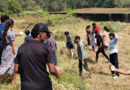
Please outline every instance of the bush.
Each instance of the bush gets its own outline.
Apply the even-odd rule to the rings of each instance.
[[[76,12],[75,12],[71,10],[71,12],[70,10],[67,14],[67,16],[73,18],[74,17]]]

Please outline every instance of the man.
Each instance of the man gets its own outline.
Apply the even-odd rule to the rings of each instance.
[[[118,60],[118,45],[117,47],[118,39],[119,39],[117,35],[113,33],[110,33],[109,36],[110,37],[109,48],[110,62],[112,64],[117,68],[119,69]],[[111,71],[111,75],[113,76],[116,72],[116,76],[113,78],[116,79],[119,77],[119,73],[117,72]]]
[[[1,66],[1,61],[2,49],[2,33],[5,27],[6,21],[7,20],[9,19],[9,16],[5,15],[2,15],[1,18],[0,31],[0,64]]]
[[[95,27],[95,32],[96,36],[98,34],[100,34],[100,30],[99,26],[95,25],[97,24],[95,23],[92,24],[94,30]]]
[[[79,74],[81,77],[82,73],[82,67],[83,65],[85,69],[87,72],[88,70],[90,75],[90,72],[90,71],[88,67],[87,62],[88,56],[84,45],[80,39],[80,37],[79,36],[75,36],[75,43],[77,43],[77,50],[79,62]]]
[[[53,63],[53,61],[54,63],[53,52],[51,48],[48,44],[42,43],[45,41],[47,32],[48,33],[51,33],[48,29],[47,25],[42,23],[37,23],[32,30],[31,34],[33,38],[33,40],[29,42],[24,44],[19,48],[18,53],[16,57],[14,63],[15,61],[15,71],[16,73],[20,73],[21,81],[21,90],[53,90],[52,88],[52,84],[47,71],[46,64],[48,65],[49,70],[51,74],[55,76],[59,79],[61,76],[62,75],[61,70],[57,70],[54,65]]]
[[[57,46],[54,38],[51,38],[51,34],[49,33],[47,33],[47,38],[45,42],[43,43],[46,43],[51,46],[53,52],[54,60],[54,65],[57,66],[58,66],[57,60],[56,49],[57,51]]]
[[[33,38],[30,36],[29,37],[30,31],[28,30],[25,31],[26,36],[24,40],[24,44],[25,43],[32,41]]]

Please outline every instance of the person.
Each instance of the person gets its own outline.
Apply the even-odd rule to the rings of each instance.
[[[109,35],[110,39],[109,48],[110,62],[112,64],[118,69],[119,69],[118,60],[118,45],[117,47],[118,39],[119,39],[118,35],[114,34],[115,33],[110,33]],[[119,77],[119,73],[117,71],[116,73],[116,76],[113,78],[116,79]],[[114,75],[115,72],[111,71],[111,75]]]
[[[109,46],[109,40],[110,42],[109,35],[109,30],[105,25],[104,29],[103,40],[104,46],[105,48],[103,49],[107,50]]]
[[[71,58],[73,58],[74,52],[74,46],[72,42],[68,31],[67,30],[64,34],[66,35],[67,41],[65,44],[66,46],[69,50],[72,50],[71,54]]]
[[[57,46],[54,38],[51,38],[51,34],[49,33],[47,33],[47,38],[45,42],[46,43],[51,46],[53,53],[54,61],[54,65],[57,66],[58,66],[57,60],[56,49],[57,51]]]
[[[130,75],[130,70],[118,69],[114,67],[116,66],[113,66],[110,62],[109,66],[111,71],[120,73],[121,74],[126,75]]]
[[[86,35],[88,44],[90,47],[91,39],[91,26],[89,24],[86,28],[87,36]]]
[[[12,19],[8,19],[6,22],[4,30],[2,36],[2,46],[3,50],[1,58],[2,62],[1,60],[0,71],[0,75],[3,75],[8,74],[7,79],[8,81],[9,74],[12,75],[12,84],[16,83],[15,82],[14,66],[14,57],[15,57],[17,53],[15,41],[15,33],[14,33],[11,31],[14,25],[14,21]]]
[[[32,41],[33,38],[30,36],[29,37],[30,31],[28,30],[25,31],[26,36],[24,40],[24,44],[25,43]]]
[[[77,42],[77,50],[79,62],[79,74],[81,77],[82,73],[82,66],[84,66],[85,70],[89,72],[90,75],[90,71],[88,67],[87,62],[88,56],[84,45],[81,41],[79,36],[75,36],[75,40],[74,40],[76,44]]]
[[[93,51],[96,47],[96,41],[95,34],[95,30],[94,28],[91,34],[91,43],[92,49]]]
[[[96,36],[98,34],[100,34],[100,30],[99,26],[96,25],[96,23],[93,23],[92,25],[94,29],[95,27],[95,32]]]
[[[97,64],[98,62],[98,57],[101,52],[102,52],[102,53],[108,60],[109,62],[109,58],[106,54],[104,50],[104,46],[103,41],[101,36],[97,34],[96,36],[98,48],[98,51],[96,53],[96,63],[93,64]]]
[[[29,42],[24,44],[18,49],[18,53],[16,57],[14,63],[15,61],[15,71],[16,73],[20,73],[21,83],[21,90],[53,90],[52,85],[51,79],[49,77],[49,73],[47,71],[46,63],[48,66],[49,70],[51,74],[55,76],[59,79],[62,75],[61,70],[57,70],[54,65],[54,60],[52,48],[48,44],[42,43],[45,41],[47,33],[51,33],[48,29],[47,25],[43,23],[39,23],[35,25],[31,32],[31,34],[33,38],[33,40]]]
[[[6,15],[2,15],[1,18],[0,31],[0,58],[2,54],[2,33],[5,27],[6,22],[9,18],[10,17]],[[1,57],[0,59],[0,66],[1,64]]]

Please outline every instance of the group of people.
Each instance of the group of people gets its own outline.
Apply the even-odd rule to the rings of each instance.
[[[8,76],[6,78],[7,82],[11,74],[12,76],[11,80],[13,85],[15,82],[15,78],[16,78],[15,74],[18,73],[20,74],[21,82],[21,90],[53,90],[53,86],[52,85],[51,80],[49,77],[49,72],[48,74],[46,65],[48,66],[50,73],[58,78],[58,79],[61,78],[62,74],[61,70],[57,70],[55,66],[58,66],[56,51],[57,50],[57,46],[54,38],[51,38],[51,36],[52,32],[49,31],[47,25],[43,23],[39,23],[35,25],[31,31],[27,30],[24,32],[26,35],[24,42],[19,48],[16,47],[15,38],[18,36],[22,35],[22,32],[18,33],[20,34],[15,34],[12,30],[15,22],[6,15],[2,15],[1,17],[0,32],[0,57],[1,55],[0,62],[0,75],[6,75]],[[110,63],[111,75],[114,75],[116,71],[116,74],[115,79],[119,77],[119,73],[126,74],[130,74],[130,71],[119,69],[118,64],[118,46],[117,48],[118,37],[116,34],[112,33],[109,34],[109,29],[106,27],[104,27],[104,34],[102,37],[100,34],[99,26],[98,26],[94,23],[92,24],[93,28],[91,31],[91,26],[86,26],[88,46],[89,45],[93,46],[92,47],[92,51],[96,51],[96,64],[98,63],[98,56],[100,52],[107,58]],[[88,56],[86,51],[85,46],[80,38],[80,36],[75,36],[74,42],[72,43],[69,33],[67,30],[64,34],[66,35],[67,41],[64,46],[68,47],[68,49],[72,50],[72,57],[70,58],[73,58],[74,50],[74,44],[78,45],[77,46],[77,51],[79,62],[79,74],[81,77],[83,71],[82,66],[84,67],[86,71],[88,71],[90,75],[91,73],[87,64]],[[109,46],[109,57],[105,54],[105,50],[107,50],[108,48]],[[96,50],[96,46],[98,46],[98,49]]]
[[[109,62],[113,65],[118,69],[119,69],[118,60],[118,45],[117,47],[118,39],[118,35],[117,35],[113,33],[108,33],[110,32],[108,28],[105,25],[104,29],[104,33],[101,37],[100,33],[100,29],[99,26],[96,25],[96,23],[94,23],[92,24],[93,28],[91,30],[91,26],[89,24],[86,28],[87,36],[86,35],[88,44],[89,47],[91,44],[92,50],[93,51],[97,52],[96,53],[96,63],[93,63],[95,64],[93,65],[98,64],[98,58],[100,53],[101,53],[107,58],[108,62],[109,64]],[[74,42],[73,44],[70,37],[69,32],[66,31],[65,33],[67,40],[66,45],[65,45],[68,49],[72,50],[72,56],[73,58],[74,47],[74,43],[76,43],[77,45],[77,50],[79,62],[79,73],[81,76],[82,72],[82,65],[84,66],[85,70],[89,71],[90,74],[90,71],[88,67],[87,62],[88,56],[84,45],[82,41],[79,36],[76,36],[74,40]],[[119,73],[117,72],[111,71],[111,75],[115,77],[113,78],[116,79],[119,77]],[[106,54],[105,51],[108,50],[108,46],[109,48],[109,58]],[[98,48],[95,47],[98,46]],[[116,74],[115,76],[113,75]]]

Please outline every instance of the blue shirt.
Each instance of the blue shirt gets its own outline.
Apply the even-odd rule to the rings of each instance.
[[[2,39],[2,33],[5,27],[5,24],[0,24],[0,39]],[[2,40],[0,40],[0,47],[2,47]]]
[[[33,38],[30,36],[26,36],[24,42],[26,43],[32,41]]]
[[[118,35],[115,34],[115,38],[111,40],[110,39],[109,46],[109,53],[110,55],[116,53],[118,53],[118,48],[117,43],[119,38]]]

